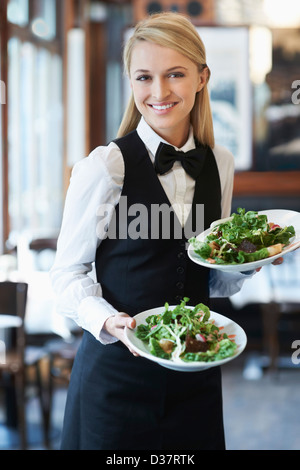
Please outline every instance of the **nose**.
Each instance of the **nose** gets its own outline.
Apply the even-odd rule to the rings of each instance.
[[[167,82],[162,78],[157,78],[153,80],[152,87],[152,97],[158,101],[162,101],[166,99],[169,96],[170,92]]]

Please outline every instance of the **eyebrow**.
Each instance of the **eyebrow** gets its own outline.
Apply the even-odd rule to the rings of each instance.
[[[174,70],[182,69],[187,70],[187,68],[182,66],[176,66],[172,67],[166,70],[166,72],[170,72]],[[135,73],[149,73],[150,71],[146,69],[138,69],[133,72]]]

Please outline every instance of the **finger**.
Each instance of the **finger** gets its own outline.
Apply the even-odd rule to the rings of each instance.
[[[121,313],[115,316],[115,327],[120,328],[124,328],[128,324],[130,323],[132,319],[128,314],[124,313]]]
[[[134,329],[136,326],[136,320],[134,318],[130,318],[130,320],[127,320],[127,322],[126,326],[129,328]]]
[[[126,314],[122,316],[125,316],[126,318],[126,326],[131,329],[135,328],[136,324],[136,320],[134,318],[126,316],[128,315]],[[130,352],[135,356],[138,357],[139,355],[136,351],[132,349],[130,344],[128,343],[127,338],[125,334],[125,332],[123,329],[123,342],[127,347]]]
[[[275,265],[277,265],[282,264],[284,260],[283,261],[283,257],[281,257],[277,258],[276,260],[274,260],[272,264]]]
[[[140,355],[133,349],[132,349],[131,345],[127,340],[127,335],[126,337],[125,332],[123,329],[123,337],[122,341],[128,349],[134,356],[138,357]]]
[[[139,354],[135,351],[130,348],[128,348],[131,353],[136,357],[139,357]]]
[[[136,324],[136,320],[127,314],[126,313],[122,313],[118,315],[118,319],[117,326],[123,328],[121,327],[125,327],[125,326],[131,329],[135,328]]]

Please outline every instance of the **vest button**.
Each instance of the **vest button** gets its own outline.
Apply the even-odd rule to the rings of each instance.
[[[177,256],[177,258],[181,260],[185,259],[185,253],[183,252],[179,252]]]
[[[176,285],[177,289],[182,290],[184,288],[184,284],[181,282],[177,282]]]
[[[177,273],[179,274],[183,274],[184,272],[184,268],[181,266],[180,265],[177,269]]]

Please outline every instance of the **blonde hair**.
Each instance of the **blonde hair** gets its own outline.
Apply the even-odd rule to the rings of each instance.
[[[133,34],[127,42],[125,46],[123,56],[125,72],[130,76],[130,68],[132,52],[134,47],[138,41],[147,41],[165,47],[173,49],[177,51],[195,63],[200,71],[208,68],[208,82],[210,75],[210,71],[206,64],[206,53],[204,45],[199,35],[189,19],[180,14],[171,12],[167,12],[152,15],[141,21],[136,26]],[[214,148],[214,139],[212,115],[211,111],[209,95],[206,82],[204,87],[197,93],[194,106],[191,112],[191,125],[192,123],[195,138],[202,144]],[[124,114],[118,133],[118,137],[122,137],[136,128],[140,120],[141,116],[135,104],[133,95],[132,93]]]

